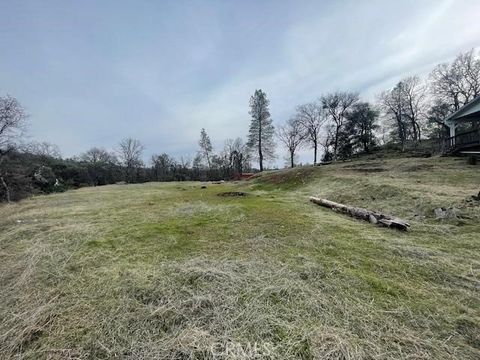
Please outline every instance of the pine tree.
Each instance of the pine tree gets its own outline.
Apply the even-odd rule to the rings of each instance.
[[[274,128],[268,107],[269,105],[269,101],[266,96],[266,93],[260,89],[255,91],[254,95],[250,99],[250,109],[251,121],[248,139],[248,147],[255,153],[255,157],[258,158],[259,162],[260,171],[263,171],[263,161],[274,158],[275,143],[274,142]]]
[[[208,168],[212,168],[211,167],[210,155],[213,149],[210,138],[209,137],[204,128],[202,128],[201,131],[199,143],[200,148],[200,152],[203,158],[207,160]]]

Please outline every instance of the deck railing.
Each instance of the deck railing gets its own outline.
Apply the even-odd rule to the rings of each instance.
[[[448,137],[450,138],[445,139],[444,143],[446,151],[451,151],[457,149],[476,145],[480,145],[480,129],[476,129],[470,131],[457,134],[453,137]]]

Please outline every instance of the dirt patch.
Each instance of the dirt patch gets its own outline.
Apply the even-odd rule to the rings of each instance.
[[[352,171],[363,172],[371,173],[374,172],[383,172],[387,170],[389,170],[380,163],[371,162],[367,163],[358,163],[349,165],[345,165],[344,168]]]
[[[229,192],[222,192],[217,194],[218,196],[225,197],[244,197],[248,195],[248,194],[244,192],[240,192],[233,191]]]
[[[407,166],[404,169],[405,172],[412,172],[421,171],[432,170],[434,167],[434,165],[430,164],[415,164]]]
[[[378,172],[383,172],[388,170],[382,167],[364,167],[362,168],[354,168],[348,169],[352,171],[371,173]]]
[[[347,169],[355,169],[369,167],[379,167],[383,166],[383,163],[379,162],[376,162],[370,161],[368,162],[357,162],[350,164],[344,165],[343,167]]]

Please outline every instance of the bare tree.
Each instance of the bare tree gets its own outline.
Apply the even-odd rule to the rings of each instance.
[[[95,186],[114,182],[121,174],[121,170],[118,164],[118,160],[115,153],[110,152],[103,148],[93,147],[79,156],[78,160],[86,165],[88,175],[89,175],[89,183]]]
[[[92,147],[92,148],[88,150],[84,153],[80,155],[79,160],[85,162],[94,164],[101,163],[107,163],[114,164],[118,161],[114,153],[112,153],[103,148],[96,147]]]
[[[125,168],[125,177],[127,182],[135,182],[137,169],[143,165],[141,158],[144,148],[140,141],[135,139],[129,138],[124,138],[119,144],[119,149],[118,151],[120,160],[122,164]]]
[[[163,181],[170,180],[168,176],[170,172],[174,170],[175,165],[175,161],[168,154],[164,153],[159,155],[152,155],[151,159],[154,178],[157,181]]]
[[[338,152],[338,143],[339,135],[346,118],[347,113],[355,103],[357,103],[359,99],[358,93],[348,92],[337,92],[328,94],[321,97],[321,101],[323,109],[325,110],[328,116],[332,121],[334,125],[333,152],[333,160],[337,160]]]
[[[436,98],[430,106],[427,112],[427,117],[426,115],[427,123],[427,129],[430,137],[439,138],[448,137],[449,135],[450,128],[446,125],[445,120],[451,112],[451,107],[440,99]]]
[[[411,138],[416,142],[421,140],[421,123],[425,119],[426,107],[426,93],[427,95],[426,87],[421,82],[418,76],[405,77],[399,84],[402,92],[404,106],[406,107],[404,114],[406,116],[410,123]]]
[[[379,106],[382,110],[385,116],[389,120],[393,120],[395,124],[393,134],[393,136],[397,138],[402,146],[403,151],[405,147],[405,143],[407,139],[407,125],[405,122],[405,117],[403,113],[405,108],[403,101],[403,99],[401,87],[397,84],[394,88],[388,91],[384,91],[379,95],[378,100]]]
[[[431,81],[431,89],[434,96],[449,106],[451,113],[459,109],[459,108],[480,95],[480,58],[476,57],[473,50],[459,54],[452,63],[444,63],[436,66],[430,75]]]
[[[8,95],[5,97],[0,97],[0,150],[4,151],[12,145],[23,133],[25,128],[27,116],[24,109],[15,97]]]
[[[0,184],[4,189],[6,199],[9,204],[11,200],[10,191],[6,178],[8,174],[7,170],[4,166],[5,158],[10,151],[12,150],[15,143],[22,135],[25,128],[27,116],[23,108],[15,98],[8,95],[5,97],[0,97]]]
[[[324,131],[321,132],[319,143],[321,147],[322,147],[324,151],[323,152],[322,161],[324,162],[328,162],[332,160],[333,156],[331,149],[333,142],[335,130],[333,124],[326,124]]]
[[[192,162],[190,158],[191,157],[186,156],[188,157],[181,156],[179,160],[175,162],[177,163],[176,164],[178,175],[177,179],[180,180],[185,181],[183,180],[188,180],[189,176],[189,166],[190,168]]]
[[[399,141],[402,146],[402,150],[404,150],[406,141],[410,139],[416,142],[421,139],[421,126],[426,117],[426,88],[421,84],[420,79],[416,76],[404,78],[399,82],[390,90],[382,92],[378,97],[379,105],[387,119],[393,120],[394,124],[393,129],[393,134]]]
[[[314,164],[318,163],[317,162],[317,157],[318,149],[320,138],[320,132],[322,127],[326,120],[325,114],[320,103],[316,102],[313,102],[300,105],[296,108],[296,113],[295,117],[301,126],[305,136],[305,140],[310,144],[314,151]]]
[[[240,175],[246,169],[250,167],[250,156],[247,145],[243,141],[240,137],[235,139],[227,139],[225,142],[223,151],[229,163],[229,166],[233,173],[233,177]]]
[[[29,143],[23,147],[23,151],[45,158],[61,158],[61,153],[59,148],[57,145],[43,141],[44,142],[35,142],[37,141]]]
[[[305,139],[306,135],[303,128],[301,122],[294,118],[287,121],[285,125],[279,127],[277,135],[280,140],[288,150],[290,159],[290,165],[292,168],[295,166],[294,162],[295,156],[297,149],[301,146]]]

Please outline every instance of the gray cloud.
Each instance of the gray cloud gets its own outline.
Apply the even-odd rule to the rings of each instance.
[[[226,138],[246,135],[248,127],[248,99],[256,88],[265,89],[271,101],[271,111],[276,123],[284,122],[292,113],[296,104],[313,100],[325,92],[340,89],[358,90],[365,99],[373,99],[376,93],[391,86],[402,76],[414,74],[426,75],[436,63],[451,60],[458,52],[479,46],[480,28],[477,17],[480,12],[480,2],[473,0],[447,1],[356,1],[320,2],[316,1],[228,2],[93,2],[72,3],[51,1],[41,2],[10,2],[2,5],[6,12],[20,15],[10,17],[0,24],[0,46],[5,50],[0,57],[0,94],[9,93],[19,98],[31,114],[31,137],[58,144],[66,156],[74,155],[94,145],[113,148],[120,138],[132,135],[147,145],[146,159],[153,152],[168,152],[177,156],[194,154],[200,129],[205,126],[218,149]],[[309,160],[309,153],[303,152],[302,161]]]

